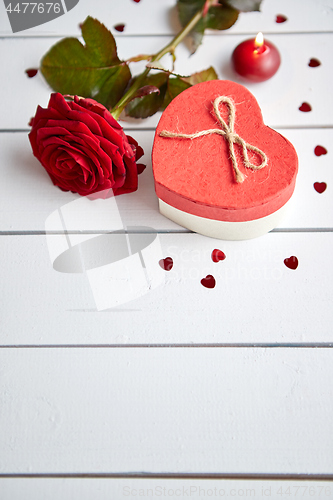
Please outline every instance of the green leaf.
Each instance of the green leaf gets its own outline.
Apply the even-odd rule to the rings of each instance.
[[[229,4],[222,0],[216,0],[215,4],[209,8],[208,12],[197,24],[190,34],[191,40],[191,50],[193,54],[201,43],[206,28],[213,29],[224,30],[230,28],[237,20],[239,11]],[[185,26],[198,11],[202,9],[205,3],[205,0],[177,0],[179,19],[182,25]],[[238,0],[229,0],[233,2]],[[246,0],[239,0],[240,2]]]
[[[259,11],[260,11],[260,7],[262,0],[225,0],[227,4],[228,4],[235,9],[236,9],[242,12]]]
[[[183,91],[195,84],[202,82],[211,80],[218,79],[218,75],[213,67],[209,67],[209,68],[200,72],[195,73],[187,77],[183,77],[177,74],[176,77],[169,77],[167,87],[163,104],[160,110],[164,110],[171,101],[178,95]]]
[[[202,9],[205,3],[205,0],[177,0],[178,15],[179,17],[180,22],[183,27],[187,24],[198,11]]]
[[[123,95],[127,86],[127,85],[131,78],[131,74],[127,64],[123,63],[109,68],[109,71],[105,71],[104,77],[101,76],[98,82],[100,89],[96,94],[90,92],[89,96],[93,97],[98,102],[104,105],[109,109],[116,105]],[[84,95],[78,92],[76,93],[82,96]],[[97,87],[91,89],[95,91]]]
[[[152,115],[158,111],[163,111],[170,103],[177,96],[183,91],[197,83],[211,80],[218,79],[217,73],[213,67],[209,67],[208,69],[198,72],[186,77],[182,76],[178,74],[165,71],[148,76],[144,83],[144,87],[138,90],[133,99],[126,107],[126,114],[135,118],[145,118]],[[146,95],[138,99],[144,89],[148,89],[143,92],[153,92],[154,94]],[[159,90],[159,95],[157,95],[157,90]]]
[[[170,76],[167,82],[167,88],[165,94],[164,101],[160,109],[163,111],[175,97],[179,95],[183,91],[195,84],[206,81],[218,79],[218,76],[214,68],[212,66],[207,69],[193,74],[189,76],[185,77],[175,73],[170,73]]]
[[[182,80],[192,85],[206,81],[208,81],[218,79],[218,76],[214,68],[212,66],[207,69],[200,72],[195,73],[188,77],[182,77]]]
[[[144,86],[153,86],[159,88],[159,93],[155,92],[143,97],[139,98],[135,98],[126,106],[125,111],[128,116],[136,118],[146,118],[153,115],[160,109],[163,104],[167,88],[169,75],[167,72],[162,72],[147,76],[144,82]]]
[[[81,26],[82,35],[86,44],[85,50],[87,55],[99,66],[108,65],[115,63],[119,63],[120,61],[117,54],[117,49],[115,39],[109,30],[100,22],[98,20],[88,16],[87,18]]]
[[[204,7],[205,0],[177,0],[177,4],[179,20],[183,27],[189,22],[196,13]],[[201,43],[204,33],[205,28],[205,24],[202,18],[197,24],[190,34],[191,45],[190,49],[192,54],[193,54]]]
[[[237,21],[239,12],[234,8],[226,4],[224,5],[214,6],[210,8],[207,15],[205,19],[206,22],[205,27],[210,29],[223,30],[229,29],[233,24]]]
[[[116,45],[114,37],[104,25],[92,17],[88,17],[81,26],[85,46],[77,38],[65,38],[53,46],[43,58],[41,62],[41,72],[48,83],[54,90],[63,94],[75,94],[84,97],[91,97],[107,107],[111,107],[115,105],[123,94],[131,77],[130,71],[127,65],[118,58]]]
[[[203,23],[200,22],[196,27],[190,34],[191,44],[190,48],[191,54],[192,55],[196,52],[197,48],[201,45],[203,39],[204,33],[204,28]]]
[[[167,83],[167,87],[163,103],[160,109],[163,110],[168,106],[173,99],[183,91],[192,86],[191,83],[186,82],[183,78],[177,77],[170,77]]]

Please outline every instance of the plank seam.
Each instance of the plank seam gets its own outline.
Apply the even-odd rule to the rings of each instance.
[[[0,478],[10,478],[14,479],[21,478],[60,478],[75,478],[79,479],[86,478],[86,479],[93,478],[99,479],[103,478],[116,479],[179,479],[224,480],[228,479],[247,480],[280,480],[288,481],[292,480],[305,481],[333,481],[333,474],[296,474],[252,473],[166,473],[130,472],[128,473],[6,473],[0,474]]]
[[[75,235],[94,234],[98,235],[105,234],[111,234],[113,231],[102,230],[98,231],[94,230],[88,231],[81,231],[69,230],[65,233],[62,231],[47,231],[42,230],[30,231],[19,230],[17,231],[0,231],[0,236],[34,236],[57,235]],[[329,233],[333,232],[333,228],[276,228],[268,233]],[[137,231],[133,230],[125,231],[117,231],[118,234],[197,234],[192,231],[184,229],[169,229],[164,230],[160,229],[155,231]]]
[[[329,349],[333,347],[333,340],[332,342],[314,343],[270,343],[188,343],[183,343],[175,344],[169,343],[163,344],[159,343],[125,344],[41,344],[16,344],[0,345],[0,349],[61,349],[65,348],[78,349],[103,349],[107,348],[112,349],[123,348],[127,349],[148,348],[241,348],[246,349],[250,348],[257,349],[265,348],[273,349],[277,348],[284,349],[296,348],[309,349]],[[109,312],[113,312],[111,309]]]

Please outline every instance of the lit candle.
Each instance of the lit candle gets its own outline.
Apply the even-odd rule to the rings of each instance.
[[[273,76],[277,71],[280,65],[281,59],[278,49],[270,42],[264,39],[262,33],[258,33],[255,39],[249,39],[239,44],[235,49],[232,55],[232,62],[235,70],[238,74],[247,79],[255,82],[259,82],[267,80]]]

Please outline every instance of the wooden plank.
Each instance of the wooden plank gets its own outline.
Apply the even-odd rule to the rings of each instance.
[[[1,473],[82,473],[139,472],[284,473],[331,473],[333,464],[331,426],[333,406],[332,365],[332,349],[247,349],[235,348],[213,349],[2,349],[0,353],[2,382],[0,439],[2,443]]]
[[[100,0],[92,6],[89,0],[81,0],[75,8],[58,19],[25,31],[17,33],[16,36],[35,36],[78,35],[78,25],[89,15],[97,18],[106,24],[115,34],[119,33],[112,27],[120,23],[125,23],[124,35],[135,35],[148,34],[155,35],[175,33],[179,28],[175,6],[175,0],[165,0],[161,1],[147,0],[136,3],[132,0],[124,0],[120,2],[108,2],[108,0]],[[281,33],[290,32],[316,32],[332,30],[332,0],[316,0],[316,2],[300,0],[276,0],[271,2],[263,1],[261,8],[261,12],[241,13],[237,22],[229,31],[233,33],[246,33],[253,34],[261,31]],[[4,5],[0,4],[0,36],[13,36],[9,22],[5,12]],[[280,24],[276,23],[276,14],[284,14],[288,20]]]
[[[0,194],[0,231],[44,231],[46,220],[52,212],[78,199],[78,195],[63,192],[54,186],[39,162],[33,157],[26,132],[0,134],[0,147],[2,156]],[[293,143],[299,155],[299,171],[295,193],[291,202],[289,212],[280,225],[284,228],[333,228],[333,200],[330,193],[333,183],[333,173],[330,167],[331,155],[330,146],[333,140],[333,131],[329,129],[291,130],[278,130]],[[146,151],[143,160],[147,164],[147,168],[139,178],[139,190],[134,193],[117,197],[118,207],[125,226],[147,226],[160,230],[182,230],[182,228],[159,214],[157,199],[155,192],[150,158],[154,131],[129,131]],[[65,226],[67,230],[102,230],[102,228],[91,225],[85,219],[85,226],[80,228],[74,224]],[[320,194],[314,190],[314,182],[324,182],[328,185],[326,191]],[[319,157],[314,154],[314,150],[317,145],[321,145],[327,149],[328,153]],[[108,229],[112,230],[111,220]]]
[[[279,500],[283,498],[288,498],[290,492],[290,498],[300,498],[304,500],[323,499],[331,499],[333,490],[332,483],[327,481],[289,481],[245,480],[153,479],[75,479],[71,478],[61,479],[9,479],[0,478],[0,489],[2,496],[2,500],[22,500],[23,491],[26,498],[32,498],[36,500],[42,500],[54,498],[60,498],[64,500],[109,500],[122,500],[127,497],[132,498],[140,497],[144,498],[173,497],[200,499],[207,497],[263,498],[267,497],[272,500]]]
[[[2,322],[0,345],[44,345],[193,344],[240,344],[262,343],[269,345],[292,343],[332,343],[332,319],[331,297],[333,292],[332,261],[328,249],[332,247],[333,233],[271,233],[258,239],[241,242],[220,241],[194,234],[161,234],[157,236],[162,249],[153,249],[148,257],[144,255],[146,267],[149,277],[148,281],[141,275],[142,269],[139,260],[129,272],[123,266],[130,261],[120,260],[113,268],[107,266],[87,275],[78,273],[59,272],[53,269],[48,246],[54,258],[61,236],[4,236],[0,238],[2,260],[4,264],[2,273],[3,289],[1,302]],[[159,260],[167,257],[174,259],[172,271],[161,271]],[[214,263],[210,254],[216,247],[226,254],[226,260]],[[204,287],[200,281],[208,275],[214,276],[217,285],[212,289]],[[299,264],[296,270],[286,268],[284,259],[296,256]],[[156,287],[148,289],[153,275]],[[127,287],[128,298],[122,299]],[[110,251],[106,243],[105,252]],[[135,294],[137,298],[129,300]]]
[[[224,34],[217,37],[206,37],[200,49],[191,58],[185,44],[180,45],[177,50],[176,72],[187,75],[214,65],[220,79],[228,79],[245,84],[257,99],[267,125],[274,127],[332,126],[333,100],[329,77],[333,70],[331,54],[333,42],[333,34],[321,34],[309,36],[305,34],[279,36],[273,34],[268,38],[279,47],[282,58],[281,68],[272,79],[258,84],[242,81],[231,69],[230,59],[233,50],[245,37],[241,35],[229,36]],[[26,129],[31,116],[33,116],[38,105],[45,107],[48,103],[50,90],[40,74],[29,80],[25,73],[26,68],[38,68],[40,59],[55,42],[55,39],[25,39],[24,44],[21,39],[6,39],[1,42],[2,58],[3,63],[0,67],[0,78],[2,82],[2,91],[7,96],[2,105],[2,112],[0,118],[0,129]],[[141,37],[118,38],[119,56],[126,59],[139,53],[155,53],[157,46],[162,48],[168,41],[169,37]],[[146,120],[132,120],[123,125],[131,128],[136,127],[155,128],[161,113],[159,113]],[[317,57],[322,63],[318,68],[309,68],[308,63],[311,57]],[[312,107],[312,111],[307,113],[299,111],[302,102],[308,102]],[[134,75],[143,70],[144,63],[131,64]],[[171,58],[165,57],[162,62],[166,67],[170,66]],[[29,96],[29,98],[17,99],[18,95]]]

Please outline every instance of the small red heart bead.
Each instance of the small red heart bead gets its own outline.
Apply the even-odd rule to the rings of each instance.
[[[114,29],[120,32],[123,32],[125,27],[125,24],[118,24],[114,26]]]
[[[170,271],[172,269],[173,265],[173,259],[170,257],[166,257],[168,258],[162,259],[159,262],[160,267],[165,270],[168,271]]]
[[[209,288],[211,289],[215,287],[216,283],[215,278],[211,275],[207,275],[206,277],[201,280],[201,283],[204,287]]]
[[[315,147],[314,152],[316,156],[326,155],[327,153],[327,149],[322,146],[319,145]]]
[[[213,262],[217,263],[218,262],[222,260],[225,260],[226,256],[223,251],[222,251],[218,249],[214,249],[212,252],[211,259],[212,257]]]
[[[300,111],[305,112],[310,112],[312,109],[310,105],[308,103],[304,102],[303,102],[301,106],[299,108]]]
[[[317,67],[321,65],[321,63],[318,59],[314,58],[311,58],[308,64],[309,67]]]
[[[321,194],[322,193],[326,190],[327,186],[328,185],[324,182],[315,182],[314,184],[314,188],[317,192]]]
[[[25,71],[28,77],[31,78],[35,76],[38,72],[38,69],[28,69]]]
[[[276,20],[275,18],[276,23],[283,23],[287,21],[287,17],[281,14],[282,15],[276,15]]]
[[[295,270],[298,266],[298,260],[296,256],[292,256],[289,258],[284,259],[284,264],[290,269]]]

